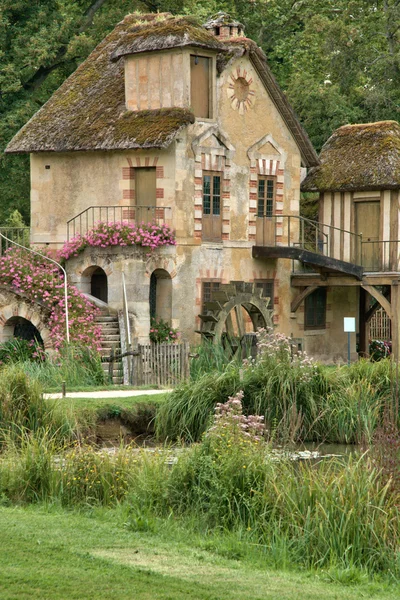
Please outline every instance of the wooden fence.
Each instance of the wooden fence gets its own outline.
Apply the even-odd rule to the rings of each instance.
[[[369,325],[369,340],[378,340],[387,341],[391,340],[391,322],[387,314],[383,308],[379,308],[374,314],[371,318]]]
[[[109,363],[109,372],[112,373],[114,368],[115,363],[121,364],[122,358],[127,357],[126,365],[129,371],[128,380],[131,385],[138,386],[172,387],[189,376],[189,352],[190,348],[188,342],[183,342],[179,344],[162,343],[158,344],[149,344],[139,345],[136,350],[119,355],[112,353],[108,359]]]

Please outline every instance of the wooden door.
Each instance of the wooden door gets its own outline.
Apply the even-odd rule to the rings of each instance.
[[[155,218],[156,214],[156,167],[141,167],[135,169],[135,191],[136,217],[136,222],[150,222]]]
[[[211,59],[206,57],[190,55],[191,79],[191,107],[195,116],[201,118],[210,118],[210,69]]]
[[[221,194],[221,175],[214,173],[205,173],[203,176],[203,208],[202,231],[202,239],[205,241],[221,241],[222,237],[222,217]]]
[[[362,265],[368,270],[379,270],[381,262],[381,250],[379,242],[380,236],[380,201],[363,201],[355,203],[355,228],[357,234],[362,234],[362,244],[361,255]]]
[[[275,209],[275,180],[271,177],[259,177],[258,182],[257,212],[256,225],[256,244],[263,246],[275,246],[275,228],[276,220],[274,215]]]

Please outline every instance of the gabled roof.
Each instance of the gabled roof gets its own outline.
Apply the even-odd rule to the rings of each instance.
[[[163,15],[136,15],[127,16],[95,49],[89,56],[16,135],[5,149],[7,153],[54,152],[89,150],[104,150],[166,147],[174,138],[182,127],[194,122],[194,116],[189,110],[181,108],[170,108],[137,112],[127,111],[125,103],[124,65],[122,60],[116,61],[110,60],[111,55],[131,29],[139,27],[146,29],[152,28],[155,21]],[[171,22],[171,17],[167,14],[167,22]]]
[[[347,125],[343,126],[336,130],[323,146],[320,155],[320,165],[311,169],[302,184],[302,191],[362,191],[400,188],[400,125],[395,121],[383,121],[374,123]]]
[[[267,59],[265,53],[257,45],[254,41],[248,38],[240,37],[228,39],[225,43],[231,53],[221,57],[219,63],[220,72],[224,69],[228,60],[234,55],[239,56],[247,52],[252,63],[276,107],[281,115],[299,148],[304,165],[308,167],[314,166],[319,164],[318,156],[305,130],[299,121],[294,111],[272,73],[267,63]]]
[[[137,112],[127,111],[125,103],[124,67],[122,56],[128,54],[169,49],[174,47],[191,46],[218,50],[219,71],[223,70],[230,58],[248,53],[249,57],[298,146],[305,166],[318,165],[318,158],[309,139],[268,67],[265,55],[251,39],[240,37],[222,42],[189,17],[174,17],[168,13],[142,15],[138,14],[128,15],[95,49],[90,55],[16,135],[5,149],[7,153],[56,152],[88,150],[108,150],[142,148],[159,148],[168,146],[182,127],[194,122],[194,115],[188,109],[176,108]]]

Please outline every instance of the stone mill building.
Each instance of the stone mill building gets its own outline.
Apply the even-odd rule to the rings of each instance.
[[[359,311],[360,289],[372,294],[373,280],[360,287],[364,273],[360,257],[352,254],[357,244],[346,231],[350,229],[359,191],[320,185],[315,173],[324,167],[270,70],[264,53],[245,33],[242,25],[222,13],[202,26],[193,19],[166,14],[128,15],[98,46],[11,141],[6,152],[31,154],[31,244],[58,249],[69,238],[84,233],[98,221],[164,222],[175,228],[177,245],[159,248],[151,253],[139,247],[86,248],[83,254],[66,262],[69,280],[116,311],[122,309],[124,278],[133,339],[140,341],[148,340],[151,316],[160,316],[192,343],[201,341],[198,331],[211,338],[217,329],[242,333],[263,320],[265,309],[272,310],[274,327],[296,339],[297,344],[323,360],[340,360],[348,354],[341,320],[351,310]],[[321,190],[321,214],[326,221],[325,228],[300,218],[300,184],[307,168],[315,169],[306,181],[306,189]],[[382,191],[372,196],[368,184],[363,199],[379,197],[382,209],[397,201]],[[234,306],[233,316],[220,310]],[[355,357],[355,335],[351,350]]]

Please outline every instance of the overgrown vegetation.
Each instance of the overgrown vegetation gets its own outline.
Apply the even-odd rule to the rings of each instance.
[[[389,573],[395,578],[400,575],[398,561],[398,518],[399,489],[383,482],[380,473],[366,455],[345,461],[334,459],[317,465],[292,463],[283,456],[276,456],[263,438],[264,426],[261,418],[242,414],[241,393],[217,407],[213,424],[197,445],[172,453],[166,448],[150,453],[131,447],[121,447],[117,453],[99,452],[81,443],[66,445],[47,428],[23,429],[17,444],[9,440],[0,459],[0,493],[3,503],[57,503],[66,507],[112,507],[123,504],[128,511],[124,525],[131,531],[151,531],[156,518],[173,518],[203,531],[223,530],[236,537],[240,557],[241,539],[263,551],[266,564],[282,567],[293,565],[308,567],[365,570],[371,573]]]
[[[191,441],[198,441],[209,424],[216,404],[243,389],[245,412],[266,416],[265,420],[272,439],[283,441],[306,441],[350,443],[368,442],[371,438],[384,406],[393,393],[391,365],[389,360],[372,363],[368,361],[360,361],[351,365],[334,368],[312,363],[304,354],[292,356],[290,340],[283,335],[275,336],[263,333],[260,338],[260,353],[257,360],[249,360],[242,364],[235,360],[229,363],[221,348],[211,346],[201,351],[199,367],[193,360],[193,378],[177,387],[158,410],[156,421],[157,432],[161,439],[183,439]]]

